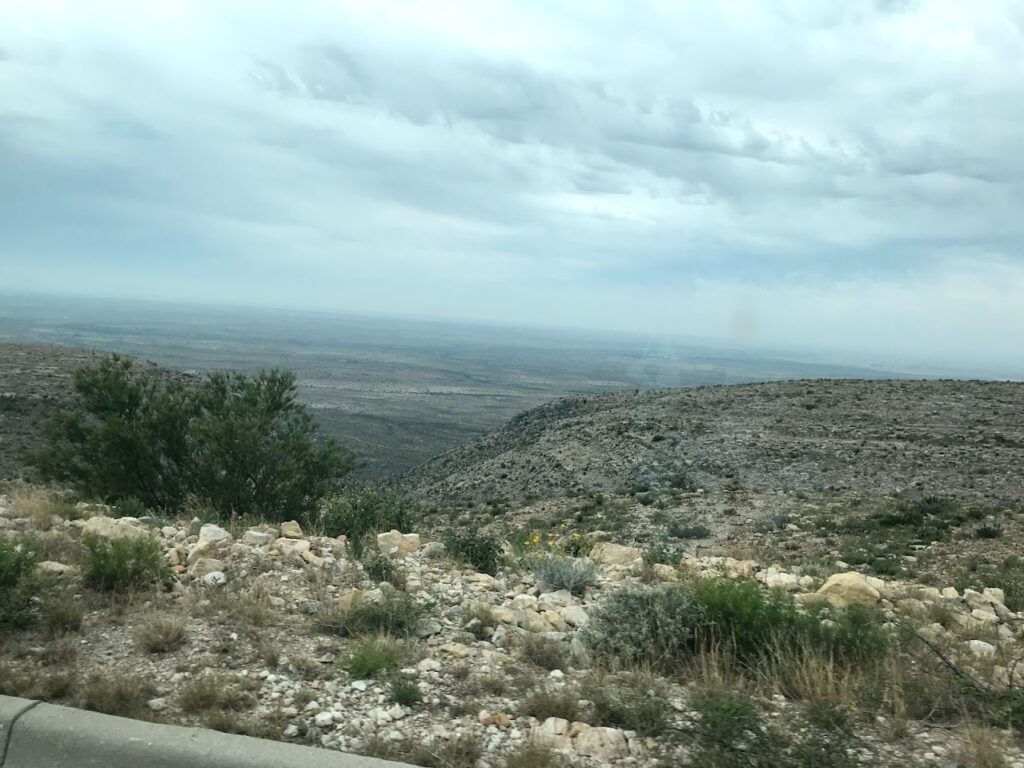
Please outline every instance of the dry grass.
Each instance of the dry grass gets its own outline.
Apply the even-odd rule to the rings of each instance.
[[[186,621],[181,617],[168,614],[158,614],[154,613],[143,617],[135,634],[136,641],[143,650],[150,653],[165,653],[181,646],[187,637],[186,628]]]
[[[84,608],[82,604],[82,598],[65,593],[52,592],[44,599],[41,610],[41,616],[44,629],[48,637],[55,638],[70,633],[78,632],[81,628],[84,618]]]
[[[82,696],[80,704],[82,708],[102,713],[138,719],[148,719],[150,711],[146,705],[148,700],[154,697],[156,692],[149,680],[140,675],[105,672],[91,675],[81,688]]]
[[[963,733],[961,743],[956,755],[958,768],[1005,768],[1007,762],[1004,756],[1004,750],[998,733],[992,729],[981,726],[973,725],[967,727]]]
[[[181,707],[185,712],[192,713],[207,712],[211,710],[222,710],[237,711],[246,709],[255,705],[256,701],[251,691],[255,686],[252,680],[244,677],[219,673],[207,673],[188,683],[181,691],[179,701]]]
[[[546,745],[535,742],[528,742],[509,753],[506,757],[506,768],[560,768],[567,765],[566,759]]]
[[[52,526],[52,520],[55,515],[65,519],[69,519],[74,516],[74,509],[72,505],[58,498],[49,492],[36,488],[25,488],[16,493],[12,501],[12,508],[16,516],[28,518],[32,529],[39,531],[49,531]]]
[[[73,696],[77,686],[77,675],[73,667],[48,667],[38,668],[25,663],[14,665],[0,661],[0,695],[11,696],[46,701],[61,701]]]

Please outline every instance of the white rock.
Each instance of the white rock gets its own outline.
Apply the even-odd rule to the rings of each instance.
[[[254,528],[246,531],[242,538],[242,543],[252,547],[263,547],[271,545],[274,541],[276,537],[273,533],[263,530]]]
[[[167,709],[168,705],[166,698],[162,697],[154,698],[147,701],[147,705],[149,709],[155,712],[163,711]]]
[[[289,539],[301,539],[303,535],[301,527],[297,521],[292,520],[292,521],[283,522],[280,526],[281,537]]]
[[[228,580],[226,574],[222,571],[213,571],[202,577],[203,583],[208,586],[215,587],[219,587],[225,585]]]
[[[88,518],[82,526],[82,536],[96,536],[109,540],[121,538],[141,538],[149,535],[148,531],[135,522],[130,518],[122,518],[116,519],[103,516]]]
[[[207,541],[213,544],[219,544],[226,543],[232,540],[232,536],[228,531],[217,525],[213,524],[207,524],[200,527],[199,538]]]
[[[579,628],[584,626],[588,623],[589,619],[588,615],[585,610],[580,606],[568,606],[560,610],[560,615],[564,622],[570,626]]]
[[[968,642],[968,646],[971,652],[976,656],[980,658],[991,658],[995,656],[996,650],[995,646],[985,641],[975,639]]]
[[[318,727],[323,728],[334,724],[334,720],[333,715],[329,712],[320,712],[314,716],[314,724]]]

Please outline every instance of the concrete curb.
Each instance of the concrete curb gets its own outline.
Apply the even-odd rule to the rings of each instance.
[[[0,768],[164,768],[191,766],[208,768],[397,768],[403,764],[328,750],[218,732],[205,729],[158,724],[111,716],[23,699],[0,696]]]

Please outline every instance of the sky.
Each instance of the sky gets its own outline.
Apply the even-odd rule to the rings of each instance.
[[[369,2],[362,0],[0,0],[0,289],[381,313],[696,336],[758,346],[788,347],[1002,368],[1024,365],[1024,0],[765,0]]]

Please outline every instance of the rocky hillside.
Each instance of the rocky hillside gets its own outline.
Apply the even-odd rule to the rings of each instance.
[[[381,532],[373,549],[358,558],[344,538],[312,535],[297,524],[223,526],[194,519],[118,518],[116,508],[67,501],[20,485],[0,502],[0,564],[20,585],[0,607],[0,694],[41,698],[127,716],[208,727],[451,768],[549,768],[553,766],[692,766],[702,768],[858,766],[1013,767],[1024,765],[1019,739],[1024,713],[1020,696],[1024,589],[970,588],[868,577],[844,565],[788,566],[720,555],[665,558],[611,541],[596,541],[581,558],[572,532],[540,532],[536,542],[547,555],[507,546],[493,573],[480,572],[460,553],[410,532]],[[741,644],[731,662],[718,645],[703,646],[691,630],[717,621]],[[762,614],[769,589],[787,598]],[[21,615],[12,612],[21,593],[27,598]],[[781,629],[805,639],[790,645]],[[20,557],[32,571],[15,573]]]
[[[432,460],[405,478],[407,488],[435,505],[460,504],[499,499],[543,499],[598,492],[624,494],[634,489],[703,488],[714,490],[892,495],[914,490],[994,504],[1018,500],[1021,489],[1020,468],[1024,463],[1024,384],[945,381],[882,381],[818,380],[641,392],[564,399],[521,413],[500,430]]]

